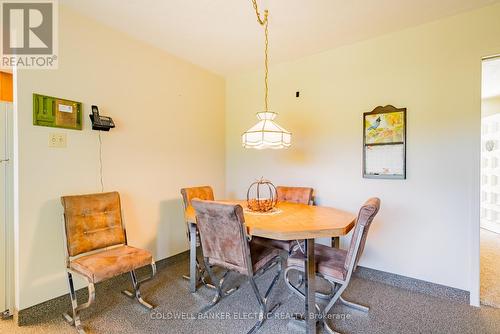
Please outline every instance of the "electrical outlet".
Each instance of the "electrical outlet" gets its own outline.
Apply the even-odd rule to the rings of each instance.
[[[65,148],[67,144],[67,141],[66,134],[62,133],[52,133],[50,134],[49,135],[49,147],[56,148]]]

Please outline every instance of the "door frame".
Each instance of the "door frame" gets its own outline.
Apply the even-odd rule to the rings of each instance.
[[[15,99],[11,102],[11,106],[6,112],[5,116],[7,133],[6,134],[6,143],[5,157],[10,160],[5,164],[5,205],[6,209],[5,216],[5,228],[4,232],[5,244],[5,307],[0,309],[1,317],[13,315],[15,304],[15,281],[14,270],[15,266],[14,247],[14,187],[14,125]],[[15,91],[15,84],[13,81],[13,91]],[[14,79],[16,73],[12,73]]]
[[[14,175],[13,160],[13,138],[14,101],[11,110],[7,112],[7,126],[8,132],[7,136],[8,144],[8,150],[7,154],[10,160],[7,165],[6,176],[7,187],[6,202],[7,207],[6,218],[6,262],[5,260],[6,268],[6,309],[12,315],[14,308],[14,260],[14,217],[13,206],[14,202],[13,191],[14,184],[13,179]]]
[[[482,133],[480,124],[479,139],[479,155],[477,159],[475,178],[476,177],[474,196],[474,199],[471,211],[472,218],[471,243],[471,252],[472,250],[471,264],[470,305],[480,307],[480,245],[481,241],[480,234],[481,224],[480,213],[481,175],[481,157],[482,159],[481,147]],[[488,56],[481,57],[480,66],[480,79],[479,86],[480,98],[479,121],[481,125],[482,115],[482,108],[481,104],[482,96],[482,67],[484,62],[491,59],[500,58],[500,53],[491,52]]]

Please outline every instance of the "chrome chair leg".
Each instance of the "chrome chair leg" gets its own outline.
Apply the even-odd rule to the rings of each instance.
[[[296,270],[300,272],[303,268],[291,266],[290,266],[285,269],[284,274],[284,280],[286,285],[289,289],[291,291],[304,301],[305,299],[305,294],[298,288],[301,286],[296,286],[293,284],[291,282],[288,275],[291,270]],[[316,304],[316,308],[318,312],[320,312],[320,308],[318,304]]]
[[[267,309],[265,300],[264,300],[261,295],[255,282],[254,276],[249,279],[257,299],[259,303],[260,310],[258,320],[256,324],[252,327],[248,333],[248,334],[255,333],[258,331],[264,322],[266,317]]]
[[[299,290],[299,288],[291,283],[289,278],[288,273],[295,268],[291,267],[287,267],[284,272],[284,278],[286,286],[288,287],[290,291],[291,291],[299,297],[299,298],[304,299],[305,297],[303,293]]]
[[[200,283],[209,288],[214,290],[216,289],[214,285],[206,281],[206,277],[205,279],[206,274],[206,270],[201,267],[198,261],[197,259],[196,262],[196,270],[198,274],[196,285]],[[191,277],[188,275],[183,275],[182,278],[189,281],[191,280]]]
[[[321,322],[327,332],[331,334],[339,334],[329,326],[326,320],[326,315],[341,296],[347,286],[347,284],[342,284],[334,282],[327,280],[332,286],[332,290],[334,291],[333,297],[332,297],[327,305],[326,305],[321,313]]]
[[[200,268],[199,263],[197,259],[197,228],[195,224],[189,223],[188,226],[188,238],[190,246],[189,263],[189,276],[183,276],[189,280],[189,290],[191,293],[195,293],[197,289],[197,285],[199,278],[198,276]]]
[[[330,327],[326,321],[326,315],[337,301],[339,301],[343,304],[347,306],[364,312],[368,312],[369,308],[365,306],[354,303],[346,300],[342,298],[342,294],[348,285],[337,282],[329,281],[331,280],[324,278],[332,285],[332,292],[330,295],[320,294],[316,294],[316,297],[323,299],[327,299],[327,297],[331,297],[327,305],[320,311],[321,317],[321,324],[324,328],[327,333],[334,334],[340,334]],[[285,278],[285,282],[287,286],[291,291],[302,299],[306,299],[305,298],[304,294],[300,291],[298,287],[292,284],[289,279],[288,275],[291,270],[302,270],[302,268],[290,266],[285,270],[284,274]],[[316,303],[316,309],[320,310],[318,305]]]
[[[234,287],[228,290],[229,291],[224,291],[222,288],[224,282],[226,278],[229,273],[229,270],[226,270],[223,275],[220,281],[219,285],[221,290],[222,296],[228,296],[230,295],[239,289],[239,286]]]
[[[93,283],[88,282],[88,300],[86,303],[79,305],[78,304],[76,293],[73,282],[72,273],[68,271],[67,274],[70,293],[70,297],[72,306],[72,312],[73,316],[71,316],[67,313],[63,313],[63,317],[68,323],[76,328],[79,334],[86,334],[81,323],[80,316],[80,311],[90,306],[94,302],[95,298],[95,288]]]
[[[282,271],[282,267],[281,258],[274,261],[268,266],[262,270],[262,273],[266,271],[276,265],[278,265],[278,270],[276,274],[263,297],[262,297],[258,288],[255,281],[256,277],[250,277],[249,280],[253,290],[259,303],[260,308],[259,319],[255,325],[251,328],[248,334],[252,334],[256,333],[267,319],[269,315],[273,314],[276,310],[282,303],[275,304],[269,311],[268,302],[268,298],[271,292],[278,281],[281,275]]]
[[[278,266],[278,270],[276,274],[266,292],[264,296],[264,301],[267,302],[267,299],[270,294],[272,290],[276,284],[277,283],[282,271],[282,265],[280,260],[277,264]]]
[[[188,231],[187,235],[190,245],[190,274],[181,276],[185,279],[189,281],[189,290],[191,293],[195,293],[197,289],[197,284],[201,283],[210,289],[216,289],[214,285],[206,281],[205,277],[206,271],[204,268],[202,268],[198,260],[197,232],[197,228],[195,224],[188,224]],[[196,276],[192,279],[191,277],[192,275]]]
[[[270,294],[273,288],[279,280],[282,270],[281,258],[277,258],[277,259],[264,268],[256,275],[249,278],[250,283],[258,300],[260,308],[259,319],[257,323],[252,328],[248,333],[253,333],[257,332],[267,318],[272,313],[282,304],[278,303],[272,307],[270,311],[268,311],[267,302]],[[198,312],[201,313],[205,313],[221,301],[225,297],[238,289],[238,287],[224,292],[223,287],[224,282],[229,272],[227,269],[220,280],[217,279],[208,263],[206,257],[204,260],[205,266],[210,278],[214,284],[217,292],[211,303]],[[256,284],[255,279],[270,268],[278,264],[278,271],[272,281],[263,298],[260,293]]]
[[[345,305],[349,307],[366,313],[369,312],[370,308],[366,306],[355,303],[347,300],[340,296],[339,299],[340,302]]]
[[[304,254],[304,250],[301,245],[299,241],[300,240],[296,240],[296,246],[292,247],[288,253],[288,256],[292,255],[294,253],[298,250],[300,250],[301,253]],[[303,277],[302,273],[299,272],[299,275],[297,285],[299,288],[303,285],[304,281],[304,277]]]
[[[134,291],[132,292],[128,290],[123,290],[122,293],[126,295],[128,297],[133,299],[135,298],[141,305],[150,310],[154,309],[155,307],[143,299],[141,294],[140,289],[141,284],[152,279],[156,274],[156,266],[154,262],[151,265],[152,269],[152,273],[150,277],[147,278],[140,281],[137,278],[137,276],[134,270],[130,272],[131,278],[133,285]]]
[[[228,273],[228,271],[225,272],[220,280],[217,280],[217,279],[213,273],[211,268],[206,258],[204,258],[204,262],[206,270],[208,273],[210,278],[214,285],[216,290],[216,294],[213,299],[211,303],[203,308],[203,309],[198,312],[201,313],[205,313],[208,311],[217,304],[218,304],[224,295],[222,289],[224,281]]]
[[[200,282],[205,286],[210,289],[214,290],[216,289],[214,285],[206,281],[205,277],[204,276],[204,272],[203,270],[200,276]],[[237,289],[238,288],[234,288],[230,291]]]
[[[342,334],[338,332],[331,328],[326,322],[327,321],[323,321],[322,324],[323,327],[327,333],[332,334]]]
[[[320,299],[326,300],[330,300],[333,296],[334,294],[333,292],[329,294],[325,294],[320,292],[316,292],[316,297]]]

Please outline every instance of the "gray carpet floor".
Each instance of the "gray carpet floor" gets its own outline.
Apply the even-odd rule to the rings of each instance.
[[[213,319],[190,319],[191,314],[195,314],[211,300],[214,291],[201,287],[195,295],[188,292],[188,283],[180,277],[187,272],[188,264],[186,259],[159,269],[158,274],[154,280],[144,284],[142,291],[145,298],[157,306],[155,310],[150,312],[120,293],[122,289],[131,287],[126,275],[96,286],[96,303],[82,313],[83,324],[89,333],[203,333],[246,333],[256,321],[250,318],[258,309],[258,304],[249,285],[236,275],[229,276],[228,285],[241,284],[240,290],[224,299],[208,313]],[[344,296],[349,299],[370,306],[372,310],[367,314],[337,304],[333,309],[336,319],[328,322],[338,331],[348,333],[500,333],[500,310],[487,307],[474,308],[467,305],[398,288],[381,283],[360,278],[354,277]],[[288,325],[290,314],[303,312],[303,302],[289,291],[281,280],[270,297],[273,304],[280,301],[281,305],[276,314],[265,323],[259,333],[301,333]],[[69,310],[69,299],[64,298],[58,307],[48,310],[36,320],[34,325],[17,327],[12,320],[0,320],[0,333],[65,333],[76,334],[75,329],[65,323],[60,315],[63,310]],[[257,280],[259,287],[264,290],[272,278],[275,268]]]

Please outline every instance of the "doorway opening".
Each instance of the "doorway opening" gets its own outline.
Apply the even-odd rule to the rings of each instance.
[[[13,229],[14,225],[13,204],[14,194],[13,187],[13,131],[14,93],[13,74],[8,72],[0,72],[0,316],[3,318],[11,315],[14,307],[14,257],[13,246],[14,236]]]
[[[500,57],[494,57],[483,60],[482,67],[481,141],[481,167],[480,242],[480,303],[484,305],[500,308]]]

